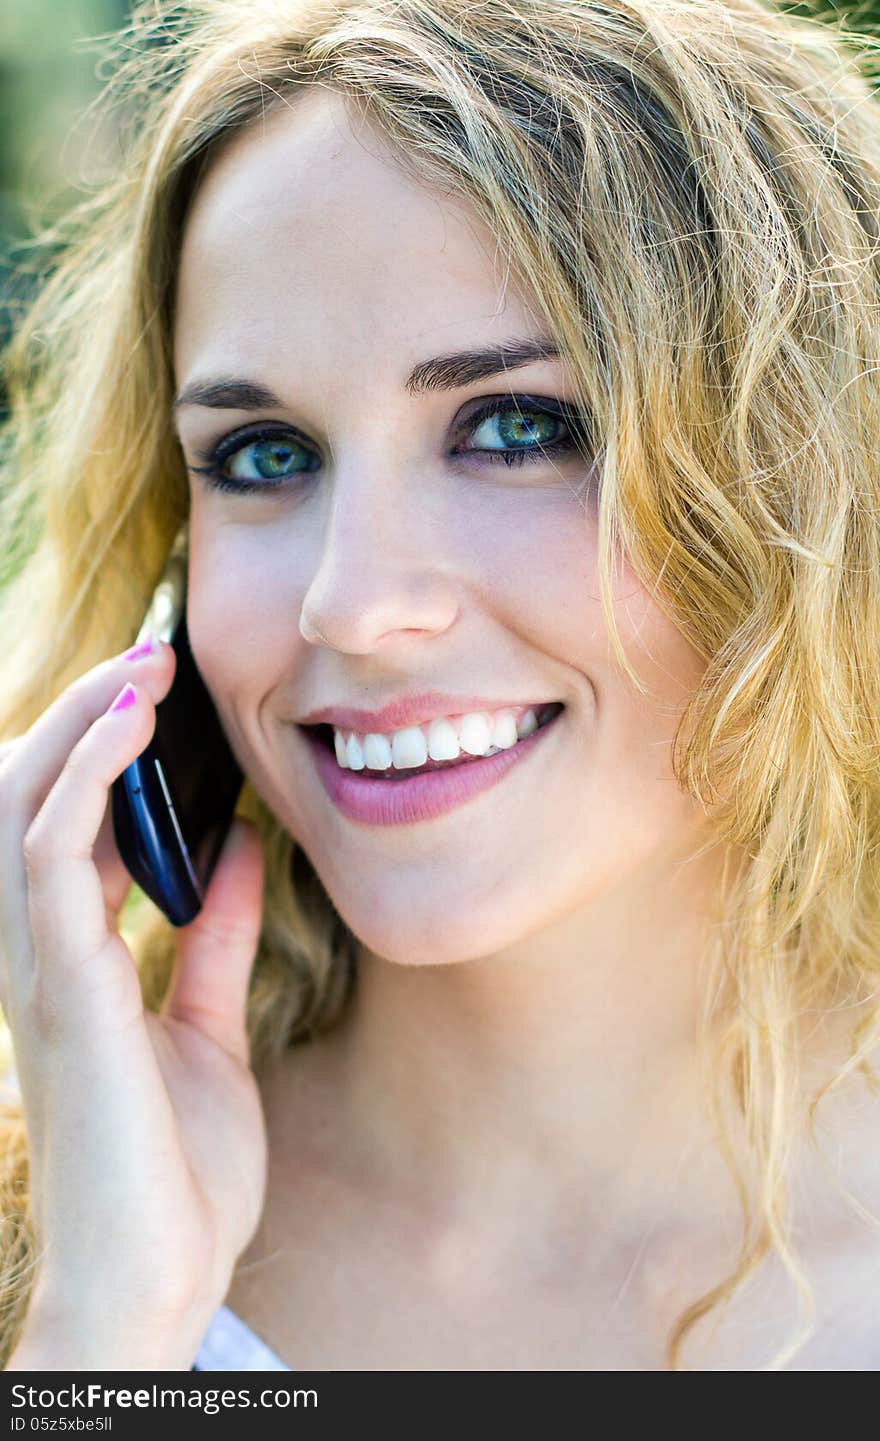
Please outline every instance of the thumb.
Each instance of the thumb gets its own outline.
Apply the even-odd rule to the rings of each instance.
[[[201,911],[192,923],[182,928],[169,989],[161,1013],[193,1026],[233,1055],[247,1063],[246,1005],[250,977],[261,928],[264,866],[260,833],[253,823],[237,816],[233,821],[213,873]]]

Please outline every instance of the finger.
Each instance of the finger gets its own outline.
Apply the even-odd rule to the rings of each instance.
[[[109,925],[115,920],[134,883],[132,877],[119,852],[116,842],[112,813],[112,806],[108,797],[108,803],[93,850],[93,860],[102,882]],[[148,689],[155,704],[159,703],[167,694],[176,672],[176,654],[171,647],[166,645],[163,649],[171,655],[172,661],[171,677],[165,677],[158,693],[150,687],[149,682],[152,678],[150,667],[138,666],[136,671],[137,683]],[[138,660],[152,660],[151,656],[140,656]]]
[[[134,883],[131,874],[120,856],[114,833],[111,801],[108,796],[108,802],[93,850],[93,862],[101,880],[108,916],[111,920],[118,915]]]
[[[201,911],[194,921],[179,930],[181,937],[162,1014],[194,1026],[230,1054],[247,1063],[248,1057],[246,1012],[249,983],[261,928],[264,867],[261,838],[255,824],[236,816],[215,869]]]
[[[133,662],[120,655],[107,660],[69,686],[35,722],[28,731],[7,744],[0,767],[0,957],[3,972],[15,968],[30,975],[33,967],[22,851],[24,837],[79,739],[107,708],[132,674],[154,702],[160,701],[172,684],[177,664],[173,648],[161,642],[157,653]],[[97,864],[110,873],[109,905],[124,889],[117,862],[118,854],[112,835],[104,840]],[[4,974],[2,980],[5,994],[8,977]],[[107,814],[105,832],[113,819]]]
[[[12,945],[23,955],[33,946],[33,985],[56,1016],[69,1007],[95,1024],[106,1000],[124,1003],[128,1013],[113,1018],[123,1025],[140,1011],[139,986],[130,956],[117,935],[108,929],[104,891],[91,854],[107,805],[110,785],[149,743],[155,728],[155,706],[143,690],[133,686],[134,703],[130,708],[107,712],[97,718],[74,747],[26,835],[22,847],[27,924],[13,917],[11,932]]]
[[[13,812],[32,818],[37,813],[72,749],[93,722],[105,712],[126,682],[132,680],[157,704],[170,688],[176,667],[176,654],[170,645],[159,641],[159,651],[131,662],[122,655],[111,657],[72,682],[37,719],[25,734],[14,740],[14,752],[2,766],[4,816]]]

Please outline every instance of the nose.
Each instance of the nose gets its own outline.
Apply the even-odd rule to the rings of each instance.
[[[453,624],[459,609],[454,583],[445,570],[443,546],[437,542],[441,527],[429,504],[421,505],[412,476],[397,479],[385,459],[370,466],[337,470],[320,523],[317,562],[301,603],[300,631],[304,639],[352,654],[386,651],[400,642],[442,634]]]

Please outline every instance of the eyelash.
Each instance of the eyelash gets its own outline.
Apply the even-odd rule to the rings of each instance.
[[[313,471],[308,470],[263,481],[237,480],[222,473],[222,464],[248,446],[273,439],[292,439],[295,444],[310,454],[314,454],[296,432],[289,427],[263,425],[249,431],[237,432],[224,438],[212,450],[197,453],[206,465],[189,467],[193,473],[204,476],[209,489],[236,494],[268,492],[275,493],[286,488],[290,481],[299,482]],[[505,413],[548,415],[568,425],[584,425],[581,413],[573,407],[547,398],[521,397],[493,397],[470,416],[465,423],[467,430],[475,430],[486,420]],[[577,450],[580,444],[572,433],[561,439],[542,445],[527,446],[518,450],[504,451],[489,451],[477,449],[459,453],[489,456],[489,464],[500,462],[508,466],[533,463]]]

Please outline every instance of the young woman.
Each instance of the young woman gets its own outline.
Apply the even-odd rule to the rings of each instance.
[[[105,102],[122,101],[120,174],[82,204],[8,355],[0,796],[2,991],[22,1094],[3,1119],[3,1357],[8,1370],[278,1366],[295,1369],[870,1370],[880,1363],[877,1060],[880,953],[880,382],[880,122],[867,43],[750,0],[486,0],[307,0],[162,6],[149,0],[125,33]],[[188,541],[187,626],[194,656],[246,779],[238,814],[198,919],[176,930],[152,907],[123,908],[132,883],[114,847],[110,786],[147,745],[177,666],[171,647],[125,656],[181,525]]]

